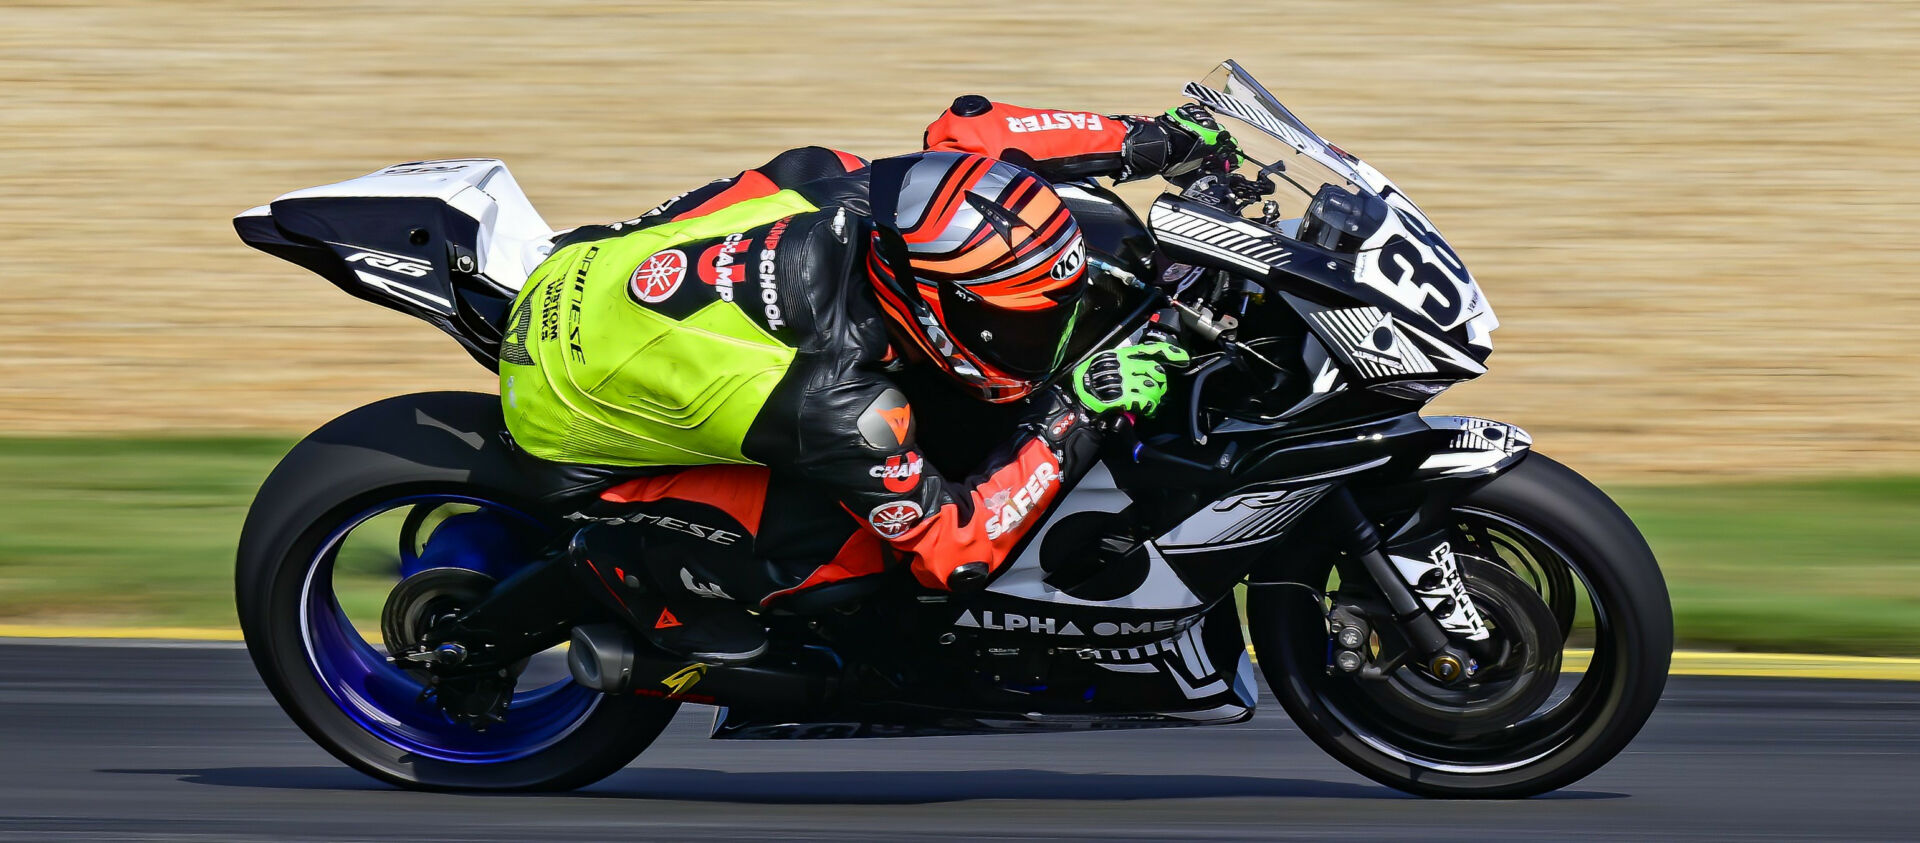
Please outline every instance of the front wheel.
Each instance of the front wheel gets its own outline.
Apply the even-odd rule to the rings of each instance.
[[[436,790],[562,790],[585,785],[623,768],[658,736],[678,707],[670,702],[600,693],[575,683],[554,652],[470,683],[447,683],[388,658],[384,642],[409,625],[456,612],[535,557],[556,531],[550,514],[542,515],[495,432],[501,429],[497,398],[471,393],[430,393],[391,399],[348,413],[301,442],[278,466],[257,495],[242,532],[236,575],[237,603],[247,647],[265,683],[296,724],[323,748],[358,770],[401,787]]]
[[[1520,798],[1561,788],[1589,775],[1617,755],[1642,728],[1664,689],[1672,648],[1672,621],[1668,593],[1654,557],[1632,522],[1603,492],[1565,466],[1535,452],[1458,503],[1452,512],[1453,540],[1469,590],[1497,604],[1500,595],[1531,588],[1525,599],[1507,599],[1506,631],[1532,647],[1513,674],[1457,687],[1444,686],[1410,665],[1370,678],[1329,667],[1326,582],[1254,586],[1248,593],[1249,628],[1264,676],[1291,718],[1317,745],[1354,770],[1385,785],[1423,796],[1461,798]]]

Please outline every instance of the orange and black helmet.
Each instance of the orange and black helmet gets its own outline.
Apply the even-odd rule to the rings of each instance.
[[[1076,222],[1051,186],[1037,175],[1014,165],[971,153],[928,152],[873,161],[870,194],[876,226],[866,267],[884,310],[933,363],[989,401],[1004,402],[1025,396],[1060,368],[1086,285],[1086,249]]]

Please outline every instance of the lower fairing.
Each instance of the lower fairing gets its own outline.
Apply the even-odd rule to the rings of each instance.
[[[717,709],[711,738],[744,740],[789,740],[934,736],[1107,730],[1229,724],[1245,721],[1254,713],[1258,694],[1253,665],[1231,603],[1225,612],[1211,612],[1206,620],[1165,641],[1121,650],[1087,650],[1067,657],[1090,662],[1099,672],[1078,710],[1029,711],[976,709],[883,702],[864,704],[814,720],[800,721],[745,714],[729,708]],[[1045,707],[1061,709],[1056,696]]]
[[[1023,658],[1040,651],[1061,662],[1047,676],[1013,679],[1021,671],[996,669],[991,658],[970,662],[976,695],[961,692],[935,706],[922,699],[858,700],[800,718],[720,708],[711,736],[720,739],[813,739],[1081,731],[1235,723],[1252,716],[1258,692],[1233,600],[1224,593],[1245,572],[1232,553],[1271,554],[1283,544],[1289,526],[1337,483],[1404,465],[1401,483],[1498,474],[1520,461],[1530,446],[1530,436],[1513,425],[1470,417],[1405,418],[1390,437],[1334,434],[1324,444],[1341,448],[1348,462],[1275,473],[1208,506],[1077,584],[1059,581],[1087,549],[1086,540],[1055,540],[1055,533],[1101,537],[1101,524],[1069,530],[1078,519],[1121,521],[1132,500],[1103,464],[1094,470],[1053,511],[1014,563],[981,595],[935,600],[922,607],[945,651]],[[1412,576],[1439,547],[1395,546],[1395,561]],[[1449,595],[1434,592],[1429,606]]]

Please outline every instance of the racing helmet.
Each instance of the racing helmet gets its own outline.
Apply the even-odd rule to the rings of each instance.
[[[1036,174],[1006,162],[971,153],[926,152],[873,161],[870,196],[875,226],[865,267],[881,304],[893,323],[930,362],[985,400],[998,403],[1018,400],[1061,368],[1086,287],[1086,248],[1077,224],[1053,188]]]

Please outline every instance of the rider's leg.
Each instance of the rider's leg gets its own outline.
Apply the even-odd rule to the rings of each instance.
[[[840,608],[873,592],[886,569],[887,552],[880,537],[829,497],[820,494],[817,485],[775,472],[770,485],[768,511],[756,544],[777,587],[761,598],[762,605],[779,611],[808,615]]]
[[[673,653],[719,664],[756,658],[766,645],[766,632],[757,612],[767,607],[803,615],[829,610],[870,593],[885,570],[883,542],[811,485],[769,475],[766,469],[728,466],[691,468],[674,474],[636,480],[607,491],[599,508],[583,514],[596,522],[577,536],[572,550],[576,564],[599,583],[593,587],[602,600],[627,617],[655,646]]]
[[[653,645],[671,653],[712,663],[737,663],[764,653],[767,641],[764,626],[752,611],[763,595],[777,587],[755,555],[754,542],[765,503],[767,471],[757,468],[717,465],[632,481],[603,493],[601,505],[581,515],[595,522],[576,536],[571,552],[577,565],[599,582],[601,597],[634,624]]]
[[[735,601],[711,569],[736,567],[728,564],[713,565],[711,557],[696,556],[701,549],[657,534],[640,524],[603,524],[594,524],[577,534],[569,550],[576,563],[604,586],[602,593],[652,645],[671,654],[714,664],[739,663],[758,657],[767,647],[766,628],[744,603]],[[747,562],[736,558],[722,562]]]

